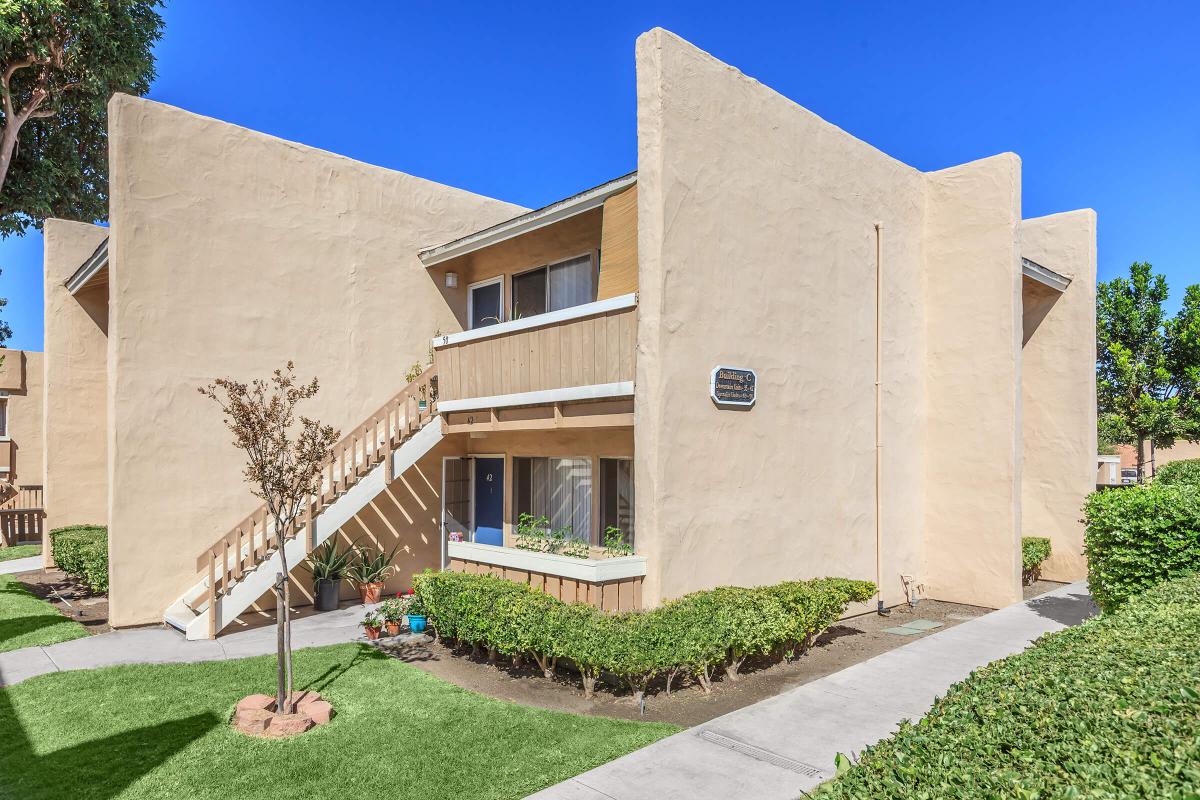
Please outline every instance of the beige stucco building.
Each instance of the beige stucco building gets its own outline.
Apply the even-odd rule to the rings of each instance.
[[[1095,216],[1090,210],[1022,220],[1020,159],[1009,153],[926,174],[895,160],[664,30],[655,29],[637,40],[637,171],[533,211],[141,100],[117,95],[110,104],[111,229],[56,222],[47,225],[47,490],[56,525],[105,519],[109,526],[113,625],[169,622],[193,637],[212,635],[264,607],[278,537],[263,525],[215,408],[195,391],[215,377],[260,377],[289,359],[324,385],[309,411],[345,433],[312,506],[313,521],[282,542],[293,562],[329,535],[403,548],[393,589],[423,567],[486,570],[607,609],[643,606],[713,586],[837,574],[878,581],[885,606],[917,595],[994,607],[1020,599],[1020,535],[1051,535],[1056,553],[1043,574],[1064,581],[1084,574],[1079,508],[1095,476],[1094,318]],[[521,515],[544,519],[587,558],[525,550]],[[633,545],[632,556],[604,551],[606,533]]]
[[[43,367],[43,353],[39,352],[0,348],[0,546],[39,541],[43,533]]]

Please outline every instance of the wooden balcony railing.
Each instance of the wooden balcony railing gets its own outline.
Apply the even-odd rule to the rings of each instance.
[[[40,509],[44,508],[43,489],[42,485],[21,485],[11,487],[11,493],[0,505],[0,510],[21,509]]]
[[[45,515],[43,504],[43,488],[39,485],[10,486],[7,487],[8,495],[0,504],[0,548],[23,543],[41,542]]]
[[[633,382],[637,318],[637,296],[632,294],[434,339],[435,363],[438,369],[440,398],[443,402],[612,383]]]
[[[279,547],[302,531],[308,532],[305,554],[314,547],[312,521],[380,462],[388,462],[394,449],[398,448],[436,415],[438,384],[436,367],[430,367],[333,447],[331,456],[323,466],[319,491],[308,500],[306,514],[297,519],[294,531],[277,532],[264,504],[236,525],[197,557],[197,569],[207,578],[207,594],[196,599],[205,602],[207,608],[214,609],[219,596],[227,592],[243,575],[269,558]],[[209,613],[209,637],[215,637],[217,613]],[[386,470],[385,483],[391,483],[391,470]]]

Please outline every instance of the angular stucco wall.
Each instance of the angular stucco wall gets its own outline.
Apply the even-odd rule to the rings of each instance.
[[[1084,497],[1094,489],[1096,441],[1095,347],[1096,215],[1089,209],[1024,220],[1020,227],[1022,255],[1073,280],[1062,294],[1037,284],[1026,289],[1027,332],[1022,354],[1022,405],[1024,459],[1022,473],[1022,535],[1051,537],[1052,555],[1043,567],[1042,575],[1050,580],[1075,581],[1086,575],[1080,505]]]
[[[44,227],[44,400],[43,411],[45,531],[73,524],[103,524],[107,518],[108,491],[106,413],[108,298],[104,288],[87,290],[73,297],[63,284],[108,236],[108,229],[94,225],[49,218]],[[50,563],[49,546],[43,547],[44,562]]]
[[[1020,220],[1020,161],[1014,154],[1004,154],[928,174],[924,285],[926,296],[926,415],[928,427],[924,444],[926,515],[926,579],[928,595],[943,600],[998,607],[1020,600],[1019,551],[1021,464],[1020,376],[1021,314],[1021,275],[1017,230]]]
[[[919,578],[922,570],[923,482],[921,470],[924,332],[921,270],[925,204],[923,176],[660,28],[640,36],[637,46],[640,293],[635,438],[638,551],[648,557],[647,604],[722,583],[750,585],[826,574],[876,580],[874,410],[876,221],[884,224],[883,598],[889,605],[903,600],[902,573]],[[708,397],[709,372],[717,365],[752,368],[758,373],[758,403],[749,411],[719,410]]]
[[[215,406],[195,389],[219,376],[253,378],[294,359],[299,375],[320,377],[323,392],[305,411],[341,428],[354,425],[403,387],[406,367],[426,355],[432,332],[459,330],[440,288],[419,263],[418,250],[509,218],[524,209],[144,100],[118,95],[110,102],[111,218],[111,309],[109,351],[109,499],[112,622],[115,626],[154,622],[196,575],[196,555],[257,505],[241,479],[241,459],[230,443]]]

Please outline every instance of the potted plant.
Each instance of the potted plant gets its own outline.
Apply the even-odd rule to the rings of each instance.
[[[356,556],[346,573],[346,578],[358,588],[364,605],[378,603],[384,582],[394,571],[393,562],[398,551],[398,547],[388,553],[368,547],[355,547]]]
[[[408,609],[407,619],[410,629],[414,633],[421,633],[427,628],[427,612],[420,597],[410,591],[408,596],[411,600]]]
[[[398,592],[394,597],[389,598],[383,602],[378,610],[382,615],[388,636],[396,636],[400,634],[408,608],[411,604],[410,597]]]
[[[314,549],[303,566],[312,574],[314,589],[314,609],[319,612],[333,611],[337,609],[339,600],[338,586],[355,560],[355,554],[352,548],[344,551],[339,549],[335,540],[331,538]]]
[[[383,622],[382,617],[377,610],[372,610],[368,612],[360,623],[363,628],[368,639],[373,641],[380,638]]]

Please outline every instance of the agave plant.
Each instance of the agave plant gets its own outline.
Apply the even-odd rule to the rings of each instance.
[[[394,561],[399,550],[399,546],[388,552],[355,545],[354,549],[355,557],[345,573],[345,577],[353,584],[361,586],[377,583],[381,583],[391,576],[395,570]]]
[[[314,582],[329,580],[339,581],[346,576],[356,559],[356,552],[353,546],[345,551],[339,549],[336,540],[331,538],[314,549],[302,566],[312,574]]]

